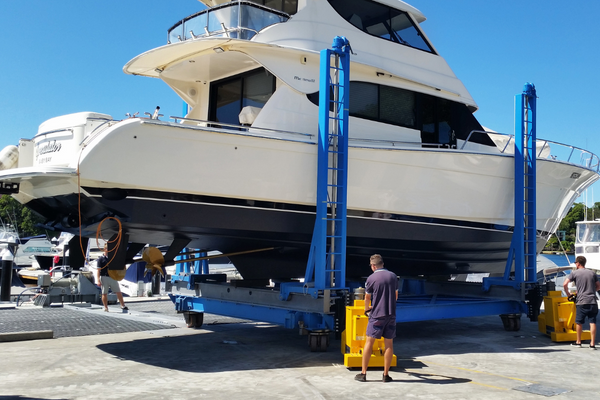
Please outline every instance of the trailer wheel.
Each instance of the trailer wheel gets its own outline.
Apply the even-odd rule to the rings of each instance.
[[[185,313],[184,311],[184,318],[186,322],[188,328],[200,328],[203,324],[203,319],[204,313],[194,312],[190,312],[186,311]]]
[[[519,331],[521,327],[521,320],[520,315],[514,318],[514,331]]]
[[[504,314],[499,316],[501,317],[503,323],[504,329],[507,331],[519,331],[521,327],[521,315],[519,314]]]
[[[309,333],[308,337],[310,349],[311,352],[326,352],[329,345],[329,335]]]

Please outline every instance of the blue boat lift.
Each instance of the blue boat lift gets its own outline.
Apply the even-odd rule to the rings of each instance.
[[[194,258],[195,265],[184,259],[177,260],[176,274],[171,277],[167,289],[177,311],[183,313],[189,327],[200,327],[203,322],[203,312],[278,324],[290,329],[299,328],[301,334],[308,334],[311,351],[327,350],[330,332],[340,334],[345,328],[345,307],[352,304],[354,296],[353,291],[365,283],[347,281],[345,273],[348,152],[349,75],[351,47],[346,38],[335,37],[332,48],[321,51],[316,219],[304,281],[279,283],[272,287],[247,287],[242,280],[227,284],[224,274],[209,274],[206,253]],[[515,229],[504,276],[497,278],[485,278],[482,285],[463,282],[432,282],[416,279],[401,279],[397,312],[397,322],[403,322],[490,315],[501,315],[505,330],[519,330],[521,314],[525,313],[535,322],[542,299],[542,289],[536,284],[535,169],[535,87],[527,83],[522,94],[517,95],[515,143]]]

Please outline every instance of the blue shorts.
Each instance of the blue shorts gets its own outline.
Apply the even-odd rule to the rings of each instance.
[[[589,322],[594,324],[596,323],[596,319],[598,312],[598,303],[592,304],[585,304],[576,306],[576,318],[575,322],[578,324],[582,324],[585,322],[586,316],[589,320]]]
[[[387,316],[389,317],[377,318],[370,318],[368,323],[366,332],[367,336],[372,337],[379,340],[382,336],[386,339],[392,339],[396,337],[396,316]]]

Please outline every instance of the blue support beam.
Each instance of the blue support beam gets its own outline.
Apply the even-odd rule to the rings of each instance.
[[[509,314],[519,314],[528,312],[526,306],[523,302],[513,300],[491,299],[476,297],[444,296],[439,295],[423,295],[419,296],[412,296],[400,297],[397,303],[396,322],[406,322],[458,318],[478,316]]]
[[[488,291],[492,285],[498,285],[511,286],[518,290],[524,289],[524,284],[531,284],[536,282],[536,259],[537,255],[536,242],[537,236],[536,221],[536,91],[533,84],[527,83],[522,94],[515,96],[515,120],[514,173],[514,230],[504,274],[502,278],[484,278],[483,285],[484,290]],[[514,265],[514,274],[512,275]]]
[[[332,49],[321,50],[320,57],[319,127],[317,148],[318,156],[316,202],[316,217],[304,281],[304,283],[285,283],[281,285],[281,299],[287,299],[290,293],[306,293],[316,298],[325,290],[346,289],[346,234],[347,212],[348,138],[349,103],[350,45],[346,37],[334,37]]]
[[[298,328],[299,322],[303,322],[306,327],[310,330],[335,330],[335,324],[334,316],[330,314],[319,313],[272,306],[259,305],[248,303],[235,302],[201,297],[170,294],[171,299],[174,303],[177,311],[184,312],[188,311],[202,313],[212,313],[222,315],[226,315],[231,317],[272,323],[282,325],[288,329]]]

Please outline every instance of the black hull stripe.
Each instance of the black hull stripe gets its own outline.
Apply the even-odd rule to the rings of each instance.
[[[127,189],[125,195],[128,197],[134,197],[147,200],[164,200],[177,202],[200,203],[224,206],[231,206],[246,207],[269,210],[293,211],[297,212],[316,213],[316,207],[298,204],[285,203],[211,196],[133,189]],[[513,227],[505,225],[493,224],[489,224],[477,222],[407,215],[397,214],[385,214],[385,219],[429,224],[453,226],[511,232],[513,231]],[[373,212],[369,211],[353,210],[349,209],[347,213],[349,217],[357,217],[377,219],[381,219],[381,216],[376,216]],[[93,196],[103,196],[107,189],[90,187],[82,188]]]

